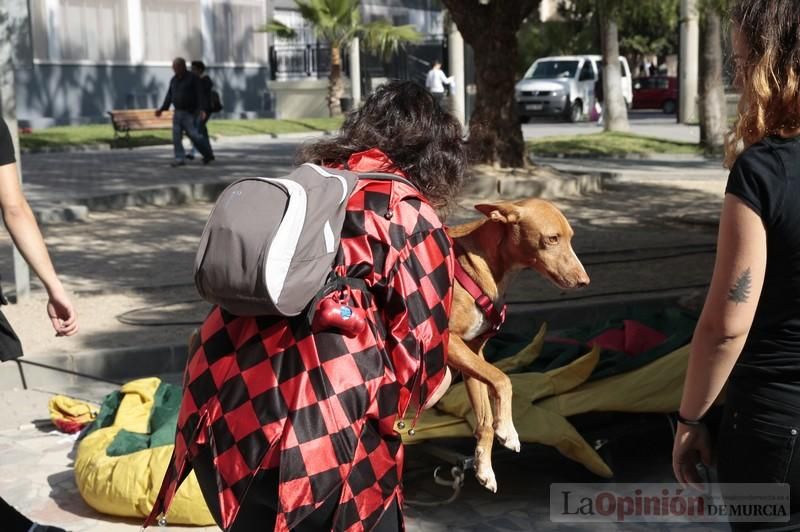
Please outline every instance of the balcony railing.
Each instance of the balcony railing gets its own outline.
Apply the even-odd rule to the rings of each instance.
[[[270,63],[272,80],[280,80],[315,79],[327,77],[330,72],[330,57],[331,53],[330,46],[319,44],[310,44],[303,46],[292,46],[274,45],[270,47]],[[343,73],[348,72],[347,55],[343,53]]]

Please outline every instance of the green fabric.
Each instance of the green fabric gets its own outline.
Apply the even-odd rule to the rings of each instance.
[[[655,310],[633,306],[593,324],[558,332],[554,336],[576,340],[585,345],[571,345],[545,341],[541,355],[531,364],[518,370],[519,373],[534,372],[542,373],[568,365],[585,354],[590,347],[584,343],[608,330],[622,328],[624,320],[635,320],[665,334],[666,338],[660,345],[646,352],[633,356],[619,351],[603,350],[598,364],[587,381],[592,381],[635,370],[686,345],[691,339],[696,323],[696,318],[677,308],[668,308]],[[512,356],[528,345],[539,328],[533,327],[523,334],[501,334],[490,340],[484,350],[485,357],[491,362]]]
[[[174,444],[178,415],[182,397],[182,388],[178,386],[166,383],[162,381],[157,390],[154,397],[154,406],[151,412],[150,423],[150,433],[151,431],[150,447],[156,447]]]
[[[116,414],[122,400],[123,394],[118,390],[107,395],[104,399],[102,403],[98,414],[94,421],[87,427],[81,435],[82,439],[96,430],[110,426],[113,424]]]
[[[142,434],[131,432],[125,429],[121,429],[116,435],[113,440],[106,449],[107,456],[121,456],[144,450],[150,448],[150,436],[146,434]]]
[[[107,456],[120,456],[155,447],[174,444],[178,415],[182,397],[182,391],[181,387],[169,383],[161,382],[154,395],[154,402],[149,421],[150,434],[140,434],[121,429],[106,449]],[[113,424],[123,397],[122,392],[118,390],[107,395],[103,401],[97,417],[81,436],[83,438],[98,429],[108,427]]]

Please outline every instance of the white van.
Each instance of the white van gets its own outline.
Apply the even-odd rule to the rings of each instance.
[[[594,100],[595,83],[602,68],[602,58],[598,55],[584,55],[582,56],[562,56],[541,58],[535,61],[515,87],[515,95],[520,119],[525,121],[534,116],[561,116],[573,122],[577,122],[587,117]],[[620,56],[623,95],[626,105],[630,108],[633,96],[631,73],[626,57]]]

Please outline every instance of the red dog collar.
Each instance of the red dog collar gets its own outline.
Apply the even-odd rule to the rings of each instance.
[[[490,323],[490,330],[482,336],[487,337],[491,337],[497,333],[505,320],[506,312],[506,306],[504,303],[499,311],[493,302],[463,268],[457,258],[462,254],[459,246],[455,244],[456,256],[454,274],[455,278],[470,295],[474,299],[476,304]]]

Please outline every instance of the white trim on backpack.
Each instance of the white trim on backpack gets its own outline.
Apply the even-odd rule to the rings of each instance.
[[[295,181],[277,178],[258,178],[265,181],[282,185],[286,188],[289,198],[285,214],[275,234],[264,265],[264,281],[270,295],[276,307],[284,286],[288,272],[302,232],[307,210],[307,197],[305,189]]]
[[[331,253],[334,251],[335,237],[329,220],[326,221],[323,227],[323,235],[325,243],[327,253]]]
[[[342,187],[342,195],[339,204],[343,203],[348,197],[348,185],[345,179],[341,176],[337,174],[331,173],[327,171],[323,168],[315,164],[311,163],[304,163],[305,165],[310,167],[320,174],[326,177],[332,177],[336,178],[340,183]]]

